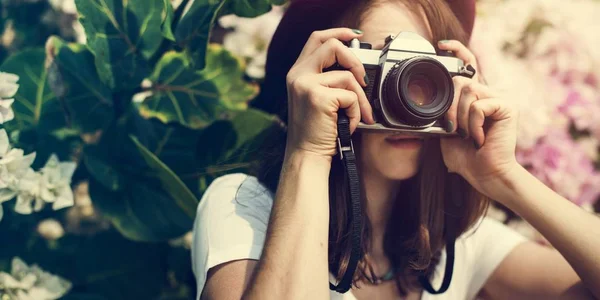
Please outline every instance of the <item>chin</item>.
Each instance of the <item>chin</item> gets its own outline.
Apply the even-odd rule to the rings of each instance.
[[[361,139],[362,161],[363,169],[368,169],[369,173],[377,173],[386,178],[392,180],[403,180],[411,178],[417,174],[419,167],[419,156],[424,142],[422,138],[417,136],[411,135],[380,133],[368,133],[363,135]]]

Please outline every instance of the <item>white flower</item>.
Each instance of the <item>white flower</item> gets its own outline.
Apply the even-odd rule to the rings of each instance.
[[[19,258],[13,258],[11,273],[0,272],[0,294],[16,295],[16,299],[23,300],[35,299],[36,300],[51,300],[60,298],[66,294],[71,288],[72,284],[68,281],[58,276],[56,276],[44,271],[36,265],[28,266]]]
[[[39,234],[47,240],[55,240],[60,238],[64,235],[65,231],[61,223],[54,219],[47,219],[42,221],[38,224],[37,231]]]
[[[12,98],[16,93],[18,90],[19,86],[17,83],[19,79],[19,76],[10,73],[0,72],[0,98],[4,99],[8,98]]]
[[[19,149],[11,149],[10,146],[8,136],[4,129],[0,129],[0,203],[10,200],[16,196],[16,191],[18,188],[18,182],[26,173],[35,159],[35,153],[32,153],[25,156],[23,150]]]
[[[0,124],[14,119],[14,113],[11,106],[14,102],[13,98],[18,90],[19,86],[17,82],[20,78],[16,75],[8,73],[0,72]]]
[[[50,3],[53,8],[58,11],[61,11],[68,14],[77,14],[77,8],[76,10],[75,0],[49,0]]]
[[[273,35],[283,15],[283,7],[274,6],[270,12],[255,18],[245,18],[232,15],[225,15],[219,19],[219,24],[224,28],[232,29],[234,30],[224,36],[223,44],[224,48],[236,55],[243,57],[248,61],[246,72],[249,77],[259,79],[264,77],[264,71],[265,67],[267,50]]]
[[[34,211],[39,211],[43,208],[44,204],[43,200],[40,196],[41,192],[41,174],[34,171],[30,167],[27,171],[25,175],[20,179],[17,192],[17,201],[15,205],[15,211],[21,214],[30,214]]]
[[[71,179],[76,168],[76,163],[72,162],[59,162],[58,157],[54,154],[52,154],[46,164],[41,170],[41,176],[40,197],[46,202],[53,203],[53,209],[56,210],[66,207],[72,206],[74,203],[74,199],[72,190],[70,186],[71,182]]]
[[[184,235],[174,239],[168,241],[169,245],[173,247],[182,247],[189,250],[191,247],[193,240],[193,233],[190,231],[185,234]]]

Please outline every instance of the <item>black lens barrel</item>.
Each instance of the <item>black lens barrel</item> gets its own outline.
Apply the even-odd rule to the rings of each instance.
[[[412,126],[422,126],[430,124],[443,116],[451,106],[454,95],[454,87],[451,76],[445,67],[438,61],[430,57],[424,56],[416,56],[397,63],[387,75],[383,85],[383,93],[382,105],[386,105],[386,109],[396,122],[400,122]]]

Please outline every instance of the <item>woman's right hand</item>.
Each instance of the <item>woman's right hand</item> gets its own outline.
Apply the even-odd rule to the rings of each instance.
[[[307,41],[299,57],[286,76],[288,99],[288,130],[287,151],[294,152],[298,151],[329,158],[336,154],[337,140],[337,113],[339,109],[344,109],[350,120],[350,129],[353,133],[361,119],[366,123],[373,124],[372,109],[363,90],[367,85],[366,72],[361,62],[352,51],[341,42],[360,37],[362,33],[346,28],[338,28],[313,32]],[[346,70],[322,71],[336,63]]]

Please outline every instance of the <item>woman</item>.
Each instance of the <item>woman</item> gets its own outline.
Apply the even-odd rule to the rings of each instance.
[[[343,275],[348,263],[350,240],[346,234],[346,201],[339,159],[333,157],[336,152],[336,112],[343,109],[350,119],[352,132],[360,121],[373,124],[372,109],[362,88],[367,85],[364,68],[356,56],[340,42],[358,38],[380,49],[386,36],[412,30],[426,38],[440,50],[449,50],[466,63],[477,67],[473,54],[465,47],[473,22],[473,3],[453,1],[450,6],[442,0],[293,0],[270,46],[263,108],[279,115],[288,124],[287,135],[268,146],[265,162],[257,177],[240,174],[227,175],[213,182],[201,200],[194,229],[193,266],[198,285],[198,299],[470,299],[477,297],[497,299],[600,299],[600,221],[555,193],[529,174],[515,160],[517,113],[508,100],[503,99],[480,82],[479,78],[454,77],[455,93],[453,103],[445,118],[447,131],[460,133],[460,137],[415,138],[414,136],[356,131],[353,137],[358,158],[364,198],[365,224],[362,233],[364,255],[355,274],[353,288],[343,295],[329,290],[328,280],[334,283]],[[547,238],[558,252],[529,242],[500,223],[484,218],[489,198],[510,208],[529,222]],[[444,294],[432,296],[418,282],[419,275],[426,275],[436,288],[440,284],[445,264],[444,238],[448,235],[457,236],[452,284]],[[321,72],[336,62],[348,70]]]

